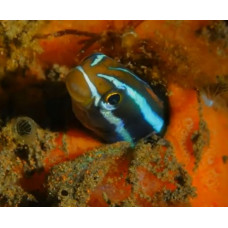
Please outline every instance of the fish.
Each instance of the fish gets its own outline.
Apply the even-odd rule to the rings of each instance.
[[[72,101],[72,108],[76,117],[84,126],[92,131],[96,135],[108,143],[112,143],[120,141],[126,141],[133,145],[139,140],[152,134],[163,136],[166,130],[168,122],[168,115],[167,98],[161,92],[159,89],[154,89],[147,83],[140,78],[134,73],[115,60],[102,53],[94,53],[84,59],[81,64],[72,69],[65,78],[66,87]]]

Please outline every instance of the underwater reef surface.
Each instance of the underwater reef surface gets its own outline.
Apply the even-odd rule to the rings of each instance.
[[[226,21],[0,21],[0,28],[0,206],[228,206],[228,35],[228,25]],[[81,124],[74,116],[71,105],[71,100],[65,85],[65,77],[72,68],[80,64],[82,59],[95,52],[104,53],[134,72],[142,79],[152,85],[160,83],[166,88],[169,101],[170,120],[163,138],[147,138],[139,140],[133,148],[128,142],[120,142],[109,144],[103,142]]]

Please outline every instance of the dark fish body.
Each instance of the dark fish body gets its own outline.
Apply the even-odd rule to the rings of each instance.
[[[128,141],[133,144],[140,139],[154,133],[162,136],[166,129],[168,122],[168,103],[167,98],[164,94],[164,90],[160,90],[157,88],[153,89],[145,82],[138,77],[132,72],[114,60],[101,53],[97,53],[86,58],[81,65],[76,67],[66,76],[66,85],[69,93],[72,99],[72,105],[75,116],[80,120],[83,125],[91,130],[97,135],[102,138],[107,142]]]

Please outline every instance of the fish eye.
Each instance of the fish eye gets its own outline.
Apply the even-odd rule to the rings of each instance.
[[[108,94],[108,95],[105,100],[106,100],[107,103],[111,105],[115,105],[119,104],[119,103],[121,99],[121,97],[119,93],[115,92],[114,93]]]

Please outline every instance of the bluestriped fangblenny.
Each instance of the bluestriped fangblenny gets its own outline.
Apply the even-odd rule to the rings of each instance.
[[[83,125],[91,130],[97,135],[102,138],[107,142],[127,141],[133,144],[140,139],[154,133],[159,135],[163,135],[166,129],[168,121],[168,98],[158,90],[155,92],[156,88],[152,89],[149,85],[119,63],[111,58],[101,53],[95,53],[85,59],[82,64],[74,68],[66,77],[66,85],[72,100],[73,111],[75,115]]]

